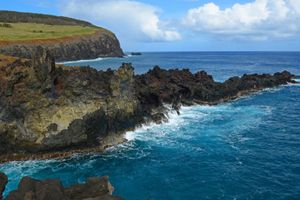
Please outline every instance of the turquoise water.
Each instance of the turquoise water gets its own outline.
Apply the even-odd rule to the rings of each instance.
[[[0,170],[8,174],[10,181],[6,193],[16,187],[20,177],[27,175],[37,178],[61,178],[64,185],[68,185],[84,181],[87,177],[109,175],[112,183],[116,189],[115,194],[121,195],[126,199],[133,200],[152,199],[156,200],[209,199],[296,199],[300,199],[300,85],[289,85],[263,91],[237,100],[233,102],[214,106],[205,106],[183,107],[180,116],[170,112],[169,122],[161,125],[151,125],[142,127],[135,131],[127,133],[128,143],[109,149],[105,154],[97,155],[76,156],[63,160],[14,162],[0,166]],[[230,76],[256,72],[260,73],[280,71],[284,69],[300,74],[300,53],[190,53],[154,53],[122,59],[108,59],[94,62],[93,66],[99,69],[104,69],[110,62],[114,65],[118,65],[124,61],[134,62],[139,74],[143,72],[155,63],[159,64],[166,68],[173,66],[191,66],[191,70],[195,71],[203,68],[216,76],[217,80],[222,80]]]

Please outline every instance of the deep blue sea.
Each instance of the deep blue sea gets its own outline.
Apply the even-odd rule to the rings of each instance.
[[[84,181],[87,177],[108,175],[115,188],[115,194],[123,196],[126,200],[200,200],[204,199],[259,200],[300,200],[300,85],[289,85],[263,91],[239,99],[230,103],[221,104],[216,106],[203,106],[183,107],[180,116],[174,113],[170,113],[169,122],[161,125],[150,125],[142,127],[133,132],[129,132],[126,136],[129,142],[110,149],[103,154],[94,154],[82,156],[76,156],[63,160],[13,162],[0,166],[0,170],[6,173],[9,177],[9,183],[6,193],[16,188],[21,176],[30,176],[41,179],[50,178],[60,178],[65,186]],[[89,65],[97,69],[116,68],[123,62],[132,62],[138,74],[145,72],[155,65],[159,65],[164,68],[188,68],[192,71],[205,70],[214,76],[216,80],[222,81],[231,76],[241,75],[245,73],[271,73],[284,70],[288,70],[296,74],[300,74],[300,53],[280,52],[175,52],[171,53],[145,53],[141,56],[134,56],[123,58],[110,58],[91,61],[79,61],[68,65]]]

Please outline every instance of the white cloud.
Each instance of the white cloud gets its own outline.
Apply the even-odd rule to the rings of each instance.
[[[196,33],[204,33],[244,39],[263,40],[271,38],[278,38],[294,36],[300,33],[300,0],[256,0],[252,2],[244,4],[236,4],[229,8],[223,9],[214,3],[209,3],[197,8],[189,9],[183,21],[184,25]]]
[[[137,40],[156,41],[172,41],[181,39],[181,35],[174,29],[169,27],[167,22],[162,21],[158,15],[160,10],[150,5],[136,1],[130,0],[65,0],[61,6],[61,10],[63,14],[68,16],[86,19],[91,21],[100,25],[105,25],[112,30],[125,37]]]

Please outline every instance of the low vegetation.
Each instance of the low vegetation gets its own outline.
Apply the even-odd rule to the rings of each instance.
[[[98,31],[108,31],[98,27],[87,26],[83,26],[75,25],[77,26],[63,25],[50,25],[34,23],[0,23],[0,41],[24,41],[28,40],[49,39],[57,39],[66,37],[81,36],[79,35],[92,34]]]
[[[94,25],[88,22],[76,19],[60,16],[56,16],[43,14],[31,13],[20,12],[10,11],[0,11],[0,22],[13,23],[36,23],[52,25],[67,25],[90,26],[94,26]]]
[[[0,27],[8,28],[12,28],[11,24],[5,23],[1,24],[0,23]]]

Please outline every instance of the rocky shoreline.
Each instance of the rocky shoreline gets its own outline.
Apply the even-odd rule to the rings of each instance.
[[[134,75],[134,70],[131,64],[124,64],[117,70],[98,71],[89,67],[66,67],[62,65],[56,65],[54,58],[47,49],[38,46],[32,55],[32,59],[23,59],[12,57],[0,57],[0,146],[0,163],[16,160],[35,159],[64,158],[79,153],[101,152],[106,148],[124,142],[124,133],[144,124],[151,122],[160,123],[166,120],[168,109],[165,104],[169,105],[179,113],[180,106],[200,104],[213,105],[233,100],[241,96],[268,88],[295,82],[291,79],[295,76],[286,71],[272,75],[264,74],[260,75],[256,74],[233,77],[223,83],[215,82],[212,77],[203,71],[193,74],[187,69],[180,70],[176,69],[164,70],[157,66],[145,74],[139,75]]]
[[[88,200],[122,200],[122,198],[117,196],[112,195],[114,189],[109,180],[107,176],[101,178],[97,177],[88,178],[86,183],[80,184],[76,184],[69,187],[63,187],[61,181],[57,179],[39,180],[33,179],[29,177],[23,177],[20,182],[17,189],[9,193],[5,199],[6,200],[49,200],[47,199],[56,200],[80,200],[84,199]],[[6,175],[0,172],[0,200],[4,199],[2,195],[8,182],[8,179]]]

